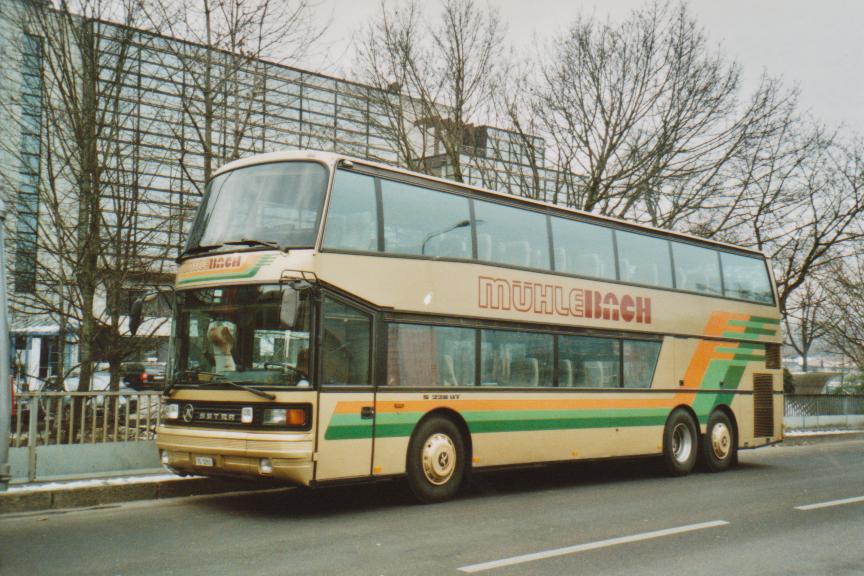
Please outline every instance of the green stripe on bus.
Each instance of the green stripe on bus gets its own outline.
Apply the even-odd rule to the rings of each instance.
[[[766,356],[762,355],[738,354],[736,354],[733,360],[742,361],[764,361]]]
[[[747,329],[767,329],[776,332],[777,328],[766,327],[767,323],[759,321],[747,320],[733,320],[728,321],[727,325],[737,327],[743,327]]]
[[[753,359],[764,360],[764,352],[762,355],[752,354],[754,352],[763,352],[762,344],[757,344],[757,347],[737,348],[732,348],[720,347],[716,348],[716,352],[721,353],[734,355],[738,360],[738,357],[744,358],[749,357]]]
[[[564,410],[546,410],[462,412],[471,433],[510,432],[646,426],[664,425],[670,411],[665,409]],[[374,429],[375,437],[408,437],[424,414],[419,412],[397,414],[383,414],[379,416]],[[367,422],[360,423],[355,415],[336,415],[324,436],[328,440],[361,439],[371,438],[373,434],[372,426]],[[716,395],[711,394],[710,404]]]
[[[751,316],[749,321],[756,322],[765,324],[769,324],[780,325],[780,319],[776,318],[769,318],[765,317]]]
[[[765,350],[765,345],[761,343],[747,342],[739,342],[737,348],[740,349],[756,350],[763,351]]]
[[[751,340],[758,341],[761,335],[747,332],[725,332],[723,335],[724,338],[743,340]]]

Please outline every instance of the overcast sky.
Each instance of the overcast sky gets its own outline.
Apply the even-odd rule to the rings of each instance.
[[[721,45],[724,53],[742,63],[748,84],[751,88],[763,70],[780,77],[789,85],[800,86],[802,107],[811,111],[813,115],[831,125],[842,124],[860,134],[864,134],[864,34],[864,0],[690,0],[689,4],[713,43]],[[580,14],[592,14],[601,19],[621,20],[634,8],[644,4],[643,0],[490,0],[490,4],[497,6],[508,27],[510,41],[517,47],[529,49],[535,36],[541,39],[561,31]],[[329,66],[320,58],[311,64],[342,76],[347,75],[344,64],[349,55],[350,38],[359,25],[377,13],[380,0],[320,0],[322,12],[332,12],[332,23],[325,40],[330,46]]]

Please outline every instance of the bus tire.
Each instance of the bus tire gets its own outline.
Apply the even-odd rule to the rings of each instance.
[[[726,413],[720,410],[715,410],[709,418],[702,444],[702,455],[705,469],[711,472],[719,472],[730,468],[737,460],[737,440],[734,427]]]
[[[664,428],[663,441],[663,458],[667,472],[672,476],[685,476],[692,471],[696,463],[699,443],[698,429],[695,421],[689,412],[679,408],[671,413]]]
[[[451,420],[440,416],[433,416],[421,422],[414,432],[409,443],[406,466],[408,484],[413,496],[423,503],[431,503],[442,502],[453,498],[460,488],[466,473],[467,457],[465,442],[459,429]]]

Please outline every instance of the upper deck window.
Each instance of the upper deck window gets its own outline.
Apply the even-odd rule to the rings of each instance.
[[[389,253],[408,254],[436,257],[470,259],[472,255],[469,200],[461,196],[444,193],[394,181],[381,180],[385,251]]]
[[[280,162],[249,166],[219,174],[208,184],[203,203],[191,231],[186,251],[203,251],[206,247],[218,248],[224,245],[255,245],[259,243],[271,244],[280,248],[314,248],[327,184],[328,170],[320,164],[311,162]]]
[[[555,271],[595,278],[615,279],[615,257],[613,248],[612,229],[563,218],[552,217],[552,232],[554,240]]]
[[[722,295],[722,287],[720,275],[720,263],[715,251],[698,246],[676,242],[672,242],[675,271],[676,285],[678,289],[715,295]]]
[[[377,251],[378,241],[377,209],[374,178],[360,174],[339,170],[336,175],[327,218],[323,243],[324,247],[356,251]]]
[[[539,213],[484,201],[474,200],[476,221],[478,260],[544,270],[548,270],[550,266],[549,241],[545,216]]]
[[[620,280],[650,286],[672,288],[673,284],[668,241],[655,237],[621,231],[617,231],[616,236],[619,258]]]
[[[725,289],[725,295],[728,297],[768,304],[774,303],[772,291],[765,264],[761,259],[737,255],[723,252],[721,256],[721,264]]]
[[[411,257],[466,260],[577,276],[767,304],[774,303],[768,268],[759,255],[745,256],[653,234],[625,230],[613,223],[593,223],[582,217],[568,218],[489,199],[462,188],[463,194],[425,187],[419,183],[410,183],[340,169],[335,176],[322,248],[358,252],[383,252]]]

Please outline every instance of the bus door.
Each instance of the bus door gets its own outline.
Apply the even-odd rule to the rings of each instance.
[[[375,391],[371,379],[372,315],[359,307],[325,293],[323,297],[318,345],[319,355],[319,391],[315,477],[316,481],[346,478],[366,477],[371,475],[374,422]]]

